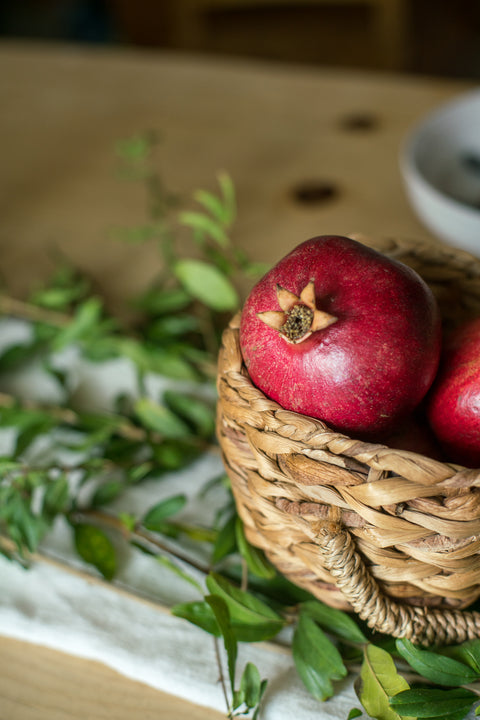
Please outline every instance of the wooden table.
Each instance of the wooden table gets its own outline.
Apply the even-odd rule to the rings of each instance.
[[[58,250],[89,272],[107,289],[113,307],[151,278],[158,268],[156,250],[118,243],[110,232],[114,226],[140,223],[144,217],[144,197],[141,187],[117,179],[114,147],[117,141],[152,128],[163,137],[158,161],[171,189],[189,196],[197,187],[215,188],[217,171],[226,169],[236,182],[239,210],[234,239],[256,258],[272,263],[301,241],[316,234],[360,232],[374,237],[393,236],[429,238],[407,203],[398,168],[399,149],[409,127],[430,109],[469,87],[466,83],[384,74],[371,74],[172,55],[148,52],[88,50],[71,47],[3,43],[0,47],[0,146],[0,228],[1,276],[11,293],[21,294],[48,273]],[[14,640],[0,638],[0,720],[128,719],[135,717],[176,720],[214,720],[219,715],[129,681],[102,666]]]

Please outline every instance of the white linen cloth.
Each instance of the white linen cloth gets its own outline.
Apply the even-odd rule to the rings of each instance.
[[[200,599],[200,595],[186,582],[158,564],[154,558],[132,549],[124,549],[115,587],[80,576],[53,564],[38,562],[27,570],[0,557],[0,635],[17,638],[104,663],[125,676],[203,706],[225,712],[225,702],[220,684],[213,637],[185,621],[170,614],[168,609],[173,603]],[[321,704],[309,695],[298,676],[288,649],[268,643],[240,644],[237,667],[240,676],[246,661],[253,662],[268,682],[260,716],[262,720],[320,720],[330,718],[345,720],[351,707],[359,705],[350,681],[337,684],[338,694],[326,703]],[[219,470],[219,458],[206,456],[187,470],[156,483],[149,482],[122,499],[121,505],[136,513],[156,500],[180,492],[190,494],[191,499],[182,515],[185,520],[191,519],[191,513],[212,512],[211,497],[204,501],[209,510],[199,507],[197,492],[203,481]],[[74,568],[83,568],[72,550],[70,532],[61,521],[42,546],[43,551]]]
[[[0,571],[2,579],[0,601],[0,633],[101,662],[127,677],[206,707],[225,712],[225,703],[219,682],[213,639],[201,630],[180,619],[105,587],[46,565],[38,565],[27,571],[2,561]],[[241,671],[246,661],[254,662],[268,682],[261,715],[262,720],[321,720],[328,717],[345,720],[351,707],[358,705],[349,682],[345,683],[335,698],[324,704],[318,703],[305,690],[294,669],[290,653],[273,650],[263,644],[240,645],[238,665]]]

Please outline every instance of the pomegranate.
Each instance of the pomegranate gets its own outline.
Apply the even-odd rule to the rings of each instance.
[[[475,467],[480,466],[480,317],[462,325],[446,340],[439,371],[428,400],[427,414],[431,428],[451,459],[464,465]]]
[[[253,288],[243,308],[240,327],[240,341],[243,358],[253,383],[265,394],[287,409],[320,419],[334,429],[359,436],[378,437],[389,431],[418,405],[429,389],[438,367],[441,331],[438,307],[429,286],[410,268],[348,237],[327,235],[310,239],[299,245],[266,274]]]

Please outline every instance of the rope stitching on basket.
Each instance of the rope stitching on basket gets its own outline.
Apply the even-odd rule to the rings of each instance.
[[[480,637],[480,613],[475,611],[441,610],[402,605],[383,595],[378,584],[369,572],[360,554],[356,551],[353,539],[348,531],[334,522],[318,528],[322,541],[319,548],[324,566],[335,579],[337,585],[356,613],[371,628],[392,636],[407,638],[416,643],[433,644],[457,644]]]

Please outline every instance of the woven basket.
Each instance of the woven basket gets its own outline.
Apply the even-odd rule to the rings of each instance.
[[[265,554],[283,575],[331,606],[356,612],[373,630],[423,643],[457,643],[480,636],[480,613],[464,610],[480,596],[480,472],[405,450],[363,442],[333,431],[320,421],[286,410],[254,387],[242,360],[238,336],[239,314],[226,329],[219,357],[217,433],[237,506],[248,540]],[[447,330],[469,317],[480,316],[480,261],[463,252],[440,246],[388,240],[374,247],[414,268],[431,287],[439,303]]]

